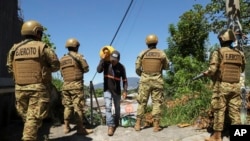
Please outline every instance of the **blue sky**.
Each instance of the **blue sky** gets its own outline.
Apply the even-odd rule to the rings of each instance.
[[[55,43],[57,56],[60,58],[68,51],[65,47],[65,43],[67,39],[72,37],[78,39],[81,45],[78,52],[84,55],[90,67],[90,71],[84,75],[85,85],[89,85],[90,81],[91,81],[95,84],[103,81],[103,75],[95,72],[100,59],[99,52],[102,47],[110,44],[130,3],[130,0],[19,0],[19,5],[21,9],[24,20],[37,20],[48,29],[47,33],[51,35],[51,42]],[[169,24],[176,24],[183,13],[191,9],[194,4],[200,4],[204,5],[211,1],[208,0],[134,0],[129,12],[112,44],[113,47],[121,52],[121,62],[125,65],[128,77],[137,77],[135,70],[135,61],[138,54],[147,47],[145,43],[145,37],[149,34],[153,33],[157,35],[159,39],[158,48],[163,50],[167,48],[167,44],[166,40],[169,35],[168,28]],[[58,77],[61,75],[57,73],[54,76]]]

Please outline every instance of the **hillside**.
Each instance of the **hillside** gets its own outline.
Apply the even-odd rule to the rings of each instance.
[[[138,87],[139,79],[141,78],[135,77],[128,77],[128,90],[134,89]],[[103,83],[97,83],[99,84],[95,84],[94,87],[96,89],[100,88],[101,90],[103,87]]]

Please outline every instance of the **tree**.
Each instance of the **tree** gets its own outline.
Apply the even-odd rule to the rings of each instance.
[[[206,17],[209,19],[210,23],[209,30],[215,33],[217,33],[221,31],[221,29],[226,29],[228,25],[228,18],[226,14],[226,9],[225,0],[211,0],[211,2],[206,5]],[[250,0],[240,0],[240,22],[243,28],[243,32],[247,34],[250,32],[250,8],[249,10],[250,4]]]
[[[167,48],[166,53],[174,65],[175,73],[170,72],[172,71],[167,72],[165,82],[169,82],[164,85],[169,88],[173,87],[173,89],[167,89],[166,94],[171,95],[171,93],[175,93],[175,94],[184,92],[180,89],[185,89],[190,92],[191,89],[183,87],[183,85],[186,85],[187,80],[191,79],[196,74],[200,73],[205,67],[206,55],[206,51],[205,44],[208,39],[208,22],[205,16],[205,11],[201,5],[194,5],[192,9],[186,12],[181,16],[179,21],[176,26],[172,24],[169,27],[170,35],[171,35],[168,39],[169,45],[168,50]]]
[[[209,33],[207,27],[208,29],[208,22],[206,18],[205,17],[205,11],[202,6],[198,4],[193,6],[195,8],[186,12],[181,16],[180,17],[180,21],[178,22],[177,27],[170,23],[169,30],[171,37],[168,38],[169,46],[168,52],[168,56],[170,56],[170,60],[177,54],[183,57],[183,58],[191,55],[192,56],[203,62],[205,61],[205,54],[206,50],[205,48],[205,44],[208,38]]]
[[[52,36],[49,34],[45,32],[47,32],[47,28],[44,27],[44,31],[42,39],[43,42],[45,43],[55,51],[56,47],[54,44],[53,42],[52,44],[50,37]],[[60,78],[60,77],[55,78],[54,76],[52,79],[52,83],[57,89],[59,91],[61,90],[63,83],[63,82]],[[60,76],[59,72],[57,75],[58,76]]]
[[[50,37],[52,36],[50,34],[46,33],[47,29],[48,28],[44,27],[44,31],[42,39],[43,43],[44,42],[50,47],[54,50],[56,49],[56,47],[54,43],[52,43]]]
[[[171,122],[175,124],[181,122],[189,122],[198,116],[202,110],[200,109],[207,109],[209,105],[210,94],[210,90],[207,88],[209,80],[208,78],[203,78],[204,81],[192,81],[192,78],[204,70],[207,66],[208,62],[206,62],[206,44],[208,40],[209,31],[208,28],[208,22],[205,16],[205,9],[200,5],[194,5],[192,9],[186,12],[181,16],[179,21],[176,27],[173,23],[169,27],[170,36],[168,40],[169,45],[167,50],[165,50],[167,55],[173,64],[174,66],[174,71],[167,71],[167,74],[165,76],[165,96],[169,99],[173,99],[173,101],[178,101],[176,107],[170,108],[164,113],[163,120],[166,123]]]
[[[169,30],[171,36],[167,39],[168,43],[168,49],[165,51],[171,61],[174,65],[174,73],[167,71],[165,78],[166,96],[171,98],[177,101],[177,106],[173,108],[168,108],[166,112],[164,112],[163,118],[163,122],[167,123],[170,122],[175,124],[181,122],[189,122],[194,118],[201,114],[202,110],[209,108],[211,96],[211,91],[209,86],[210,82],[211,82],[209,78],[202,78],[203,81],[195,80],[197,81],[191,81],[193,76],[198,73],[203,71],[208,68],[208,63],[205,59],[206,45],[206,41],[208,41],[208,33],[211,32],[218,33],[223,28],[227,28],[228,24],[228,19],[225,11],[225,0],[212,0],[204,8],[200,5],[194,5],[192,10],[185,12],[180,18],[180,20],[177,25],[171,24],[170,23]],[[244,33],[249,33],[250,26],[249,25],[249,12],[250,0],[240,0],[241,18],[240,18]],[[220,47],[217,43],[207,50],[211,53],[216,49]],[[186,100],[184,99],[188,99],[186,102],[181,100]],[[248,74],[246,71],[246,78]],[[246,55],[247,57],[250,55]]]

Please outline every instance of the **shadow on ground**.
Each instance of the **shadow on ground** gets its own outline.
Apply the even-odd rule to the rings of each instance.
[[[49,139],[49,134],[51,134],[51,133],[50,129],[57,126],[62,126],[62,123],[57,123],[53,122],[50,120],[44,120],[43,123],[42,127],[39,129],[38,133],[38,137],[37,141],[76,141],[81,140],[88,141],[92,141],[92,138],[87,137],[82,135],[74,134],[66,136],[63,136],[59,138]],[[1,127],[0,132],[0,141],[21,141],[24,124],[21,119],[15,119],[17,120],[12,120],[8,126],[6,127]],[[72,131],[76,129],[74,128],[73,128]],[[64,131],[60,131],[58,132],[62,132]]]

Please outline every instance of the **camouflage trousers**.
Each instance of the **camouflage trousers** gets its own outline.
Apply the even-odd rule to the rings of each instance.
[[[137,112],[137,118],[144,118],[144,114],[145,114],[148,101],[149,97],[150,96],[151,96],[152,102],[152,115],[154,119],[160,119],[161,113],[162,112],[161,108],[164,100],[163,89],[163,85],[161,84],[146,82],[140,82],[139,87],[137,98],[138,105]]]
[[[221,86],[216,87],[219,89],[214,89],[213,92],[211,103],[212,110],[214,115],[214,121],[213,130],[218,131],[223,131],[224,127],[225,117],[228,116],[232,125],[241,124],[240,111],[241,104],[242,102],[240,92],[240,86],[235,86],[235,87],[225,84]],[[225,111],[228,110],[227,112]]]
[[[22,118],[24,122],[24,124],[23,135],[22,140],[37,140],[37,134],[38,130],[42,125],[42,121],[48,114],[48,107],[50,99],[49,92],[45,91],[41,91],[21,90],[17,90],[15,91],[16,103],[16,108],[18,113]]]
[[[247,113],[247,124],[250,124],[250,110],[248,108]]]
[[[76,90],[63,90],[62,93],[62,103],[64,107],[64,120],[70,120],[70,117],[74,114],[76,114],[76,120],[80,121],[79,122],[83,119],[84,113],[84,109],[83,109],[85,104],[84,95],[84,94],[83,90],[78,89]]]

